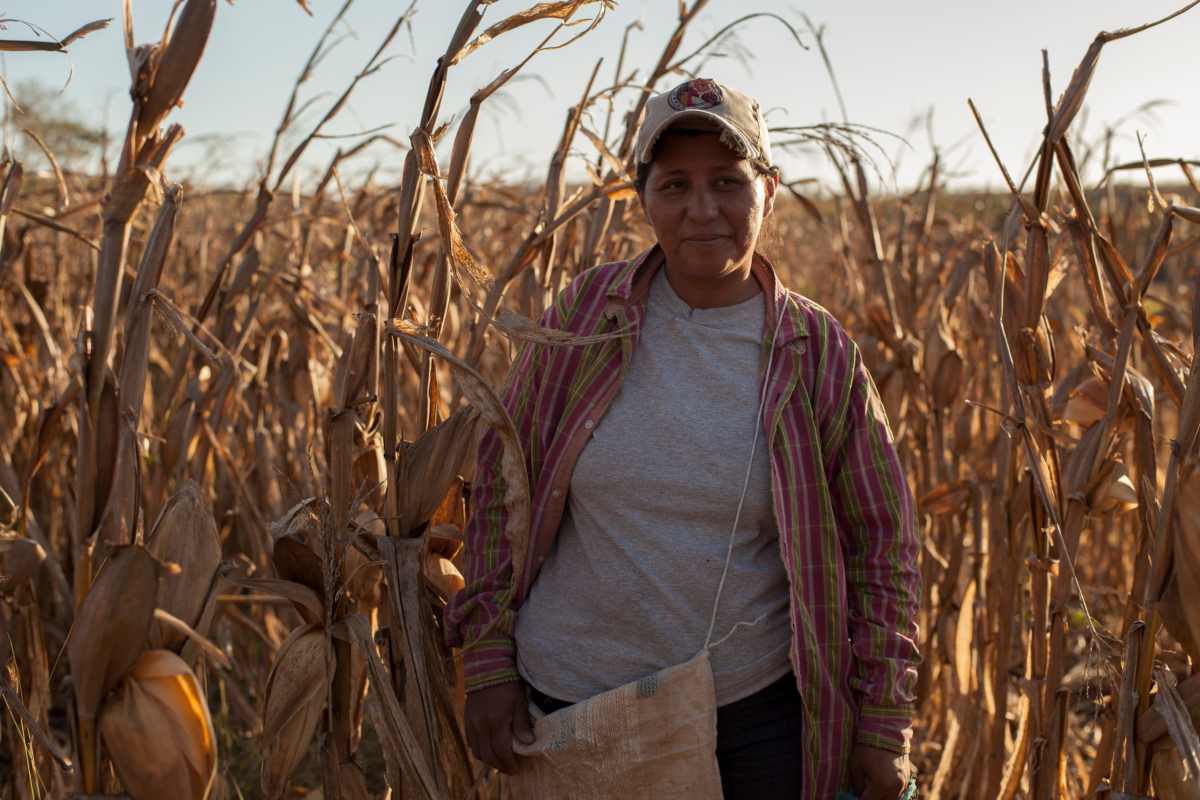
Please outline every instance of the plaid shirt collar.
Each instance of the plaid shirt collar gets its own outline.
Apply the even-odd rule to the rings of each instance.
[[[780,348],[810,334],[796,301],[778,278],[777,273],[767,257],[756,251],[752,264],[751,271],[767,296],[773,298],[774,302],[767,305],[764,326],[768,331],[773,331],[779,314],[786,315],[781,325],[775,347]],[[651,280],[666,260],[659,244],[655,244],[629,261],[607,289],[608,304],[605,309],[606,316],[613,317],[623,308],[627,315],[631,305],[643,303],[648,293]]]

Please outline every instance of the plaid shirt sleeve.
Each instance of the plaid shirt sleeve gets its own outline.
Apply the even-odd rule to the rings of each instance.
[[[515,593],[511,548],[505,533],[508,515],[504,505],[505,483],[499,471],[503,444],[498,434],[489,427],[480,438],[472,493],[472,514],[465,528],[465,584],[445,609],[445,635],[448,646],[463,648],[465,688],[469,692],[521,679],[516,666],[515,629],[516,611],[512,606]],[[510,369],[500,397],[514,423],[518,437],[525,447],[526,467],[530,466],[530,448],[536,445],[537,422],[535,415],[541,375],[545,367],[545,347],[526,341]],[[564,312],[578,288],[572,283],[544,313],[540,325],[555,329],[561,328]]]
[[[832,497],[845,556],[850,635],[855,664],[849,683],[859,703],[855,743],[901,753],[909,752],[915,706],[915,688],[920,657],[917,646],[917,616],[921,583],[917,562],[919,543],[911,495],[894,444],[887,417],[875,385],[856,346],[838,325],[830,332],[827,365],[837,376],[835,398],[822,430]]]

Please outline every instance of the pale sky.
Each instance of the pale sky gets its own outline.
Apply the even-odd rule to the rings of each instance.
[[[932,152],[925,126],[911,123],[933,109],[933,131],[959,186],[998,186],[1001,180],[966,106],[974,98],[1011,173],[1022,173],[1035,149],[1045,118],[1041,85],[1041,48],[1048,48],[1053,90],[1057,99],[1096,32],[1144,23],[1178,9],[1184,0],[1061,0],[858,2],[843,0],[713,0],[687,36],[682,51],[689,52],[725,24],[751,11],[774,12],[803,28],[801,13],[827,28],[826,41],[852,121],[907,136],[913,147],[900,157],[899,186],[916,180]],[[208,50],[173,118],[188,132],[172,161],[177,172],[216,183],[247,179],[264,155],[294,79],[341,0],[310,0],[315,16],[310,18],[291,0],[240,0],[233,7],[221,1]],[[651,69],[674,25],[678,0],[621,0],[595,31],[566,49],[538,54],[502,98],[489,99],[477,130],[471,170],[539,178],[560,134],[567,107],[576,102],[596,59],[604,57],[599,86],[611,83],[622,33],[635,20],[644,28],[633,34],[625,68]],[[1087,99],[1085,130],[1092,135],[1150,100],[1169,100],[1152,115],[1136,116],[1121,126],[1115,153],[1118,161],[1137,158],[1136,132],[1144,133],[1148,156],[1200,158],[1200,99],[1195,88],[1200,65],[1200,12],[1198,8],[1158,28],[1106,46]],[[129,81],[119,25],[121,0],[18,0],[5,6],[4,16],[32,21],[60,37],[94,17],[113,16],[113,26],[76,43],[69,54],[9,53],[2,62],[10,84],[33,78],[63,89],[61,101],[117,130],[127,118]],[[777,21],[759,18],[741,28],[740,42],[751,54],[747,64],[732,56],[710,60],[702,72],[759,98],[772,125],[800,125],[839,119],[837,101],[815,47],[803,51]],[[406,141],[417,120],[431,73],[465,6],[464,0],[419,0],[411,38],[404,32],[392,48],[396,60],[360,85],[348,108],[326,131],[347,134],[391,124],[390,135]],[[307,132],[369,56],[408,0],[357,0],[347,18],[346,37],[302,90],[302,99],[323,93],[295,131]],[[544,22],[496,38],[451,70],[441,119],[464,111],[471,93],[519,61],[551,27]],[[133,0],[137,42],[158,39],[171,0]],[[819,155],[776,153],[788,180],[829,174]],[[379,161],[383,180],[399,176],[403,157],[396,150],[378,145],[357,160],[359,169]],[[499,0],[488,8],[481,29],[531,4],[531,0]],[[317,143],[304,163],[305,175],[320,170],[341,140]],[[889,157],[905,150],[897,141],[881,137]],[[5,37],[28,38],[27,29],[11,23]],[[575,149],[594,160],[594,149],[580,136]]]

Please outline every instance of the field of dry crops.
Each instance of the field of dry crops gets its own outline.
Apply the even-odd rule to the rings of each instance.
[[[463,698],[455,654],[442,645],[439,610],[462,582],[454,566],[468,509],[472,449],[481,425],[500,428],[514,466],[522,454],[495,392],[517,347],[530,339],[573,347],[533,322],[561,286],[583,268],[636,253],[650,243],[627,179],[635,117],[649,93],[695,63],[684,36],[707,0],[686,4],[657,64],[599,68],[562,116],[563,135],[540,187],[472,183],[467,168],[477,112],[521,67],[478,89],[464,118],[449,126],[440,100],[458,62],[523,24],[546,25],[548,46],[585,36],[610,4],[595,0],[544,3],[495,24],[471,1],[434,70],[417,127],[392,155],[405,163],[398,187],[341,178],[368,140],[343,147],[316,188],[294,189],[293,173],[306,149],[382,59],[404,16],[311,132],[270,148],[258,184],[236,193],[173,185],[170,153],[184,134],[170,119],[203,52],[217,2],[185,0],[162,43],[136,48],[126,19],[135,100],[112,174],[85,176],[4,163],[0,201],[0,798],[124,795],[135,797],[504,798],[503,779],[470,759],[460,728]],[[969,196],[945,193],[936,155],[913,192],[878,197],[852,125],[790,132],[827,151],[842,177],[836,192],[807,196],[799,180],[778,210],[769,248],[788,282],[835,312],[859,342],[883,395],[918,503],[923,536],[920,703],[913,757],[927,798],[1200,797],[1200,474],[1194,471],[1200,422],[1200,189],[1186,160],[1110,164],[1105,141],[1088,142],[1072,130],[1102,51],[1136,30],[1098,36],[1067,87],[1046,86],[1043,145],[1028,171],[1005,172],[1012,194]],[[306,77],[330,43],[326,33],[285,105],[281,131],[296,127]],[[564,178],[568,151],[590,151],[595,181],[578,187]],[[516,539],[529,506],[527,480],[507,467]]]

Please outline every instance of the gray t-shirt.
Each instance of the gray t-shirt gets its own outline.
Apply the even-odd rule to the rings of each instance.
[[[622,387],[582,451],[572,475],[567,506],[556,540],[516,618],[518,669],[526,681],[551,697],[577,702],[691,658],[703,646],[750,455],[760,389],[758,378],[764,309],[761,293],[738,305],[693,310],[673,290],[662,267],[651,283],[644,326]],[[789,590],[772,509],[767,442],[760,433],[713,638],[720,639],[738,622],[762,621],[742,628],[711,651],[718,706],[752,695],[789,672]]]

